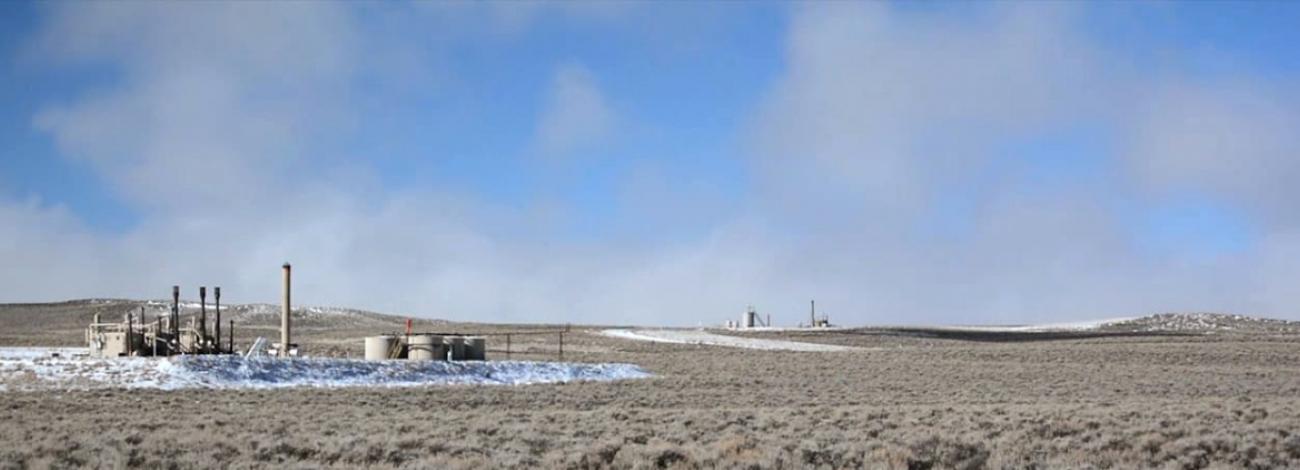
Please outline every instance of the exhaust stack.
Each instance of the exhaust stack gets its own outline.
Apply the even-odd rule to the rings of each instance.
[[[179,300],[180,290],[179,286],[174,285],[172,291],[173,303],[171,315],[169,323],[169,328],[172,334],[172,339],[173,344],[172,351],[176,351],[179,347],[179,330],[180,326],[179,317]]]
[[[282,265],[283,275],[283,300],[281,324],[281,333],[279,353],[280,357],[289,357],[291,318],[291,265],[287,262]]]
[[[206,346],[207,336],[206,302],[206,287],[201,285],[199,289],[200,303],[201,307],[199,321],[199,337],[198,342],[200,345],[200,349]]]
[[[215,313],[214,331],[215,335],[214,342],[216,351],[220,353],[221,347],[221,322],[220,307],[221,287],[214,287]]]

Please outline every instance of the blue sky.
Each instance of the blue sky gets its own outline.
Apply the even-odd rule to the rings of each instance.
[[[1298,7],[1286,2],[813,4],[737,3],[40,4],[11,2],[0,7],[0,251],[0,302],[76,297],[160,297],[171,284],[224,284],[233,301],[273,300],[275,269],[286,258],[300,267],[302,301],[457,319],[675,324],[720,323],[750,303],[794,322],[810,297],[847,323],[1027,322],[1124,316],[1167,311],[1227,311],[1297,318],[1291,255],[1300,254],[1293,179],[1300,176]]]

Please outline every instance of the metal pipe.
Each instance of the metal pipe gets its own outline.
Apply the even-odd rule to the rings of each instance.
[[[815,311],[815,300],[810,300],[810,322],[809,327],[816,327],[817,325]]]
[[[201,303],[201,309],[199,321],[199,339],[198,341],[200,349],[204,349],[206,345],[207,341],[206,305],[206,287],[200,286],[199,290]]]
[[[291,265],[287,262],[282,265],[283,277],[283,300],[281,324],[281,340],[280,357],[289,357],[291,318]]]
[[[129,312],[126,315],[127,324],[126,335],[125,334],[126,341],[126,345],[125,352],[128,357],[132,355],[133,345],[133,314]]]
[[[173,298],[173,303],[169,327],[172,334],[172,342],[177,346],[179,346],[179,330],[180,326],[179,317],[179,286],[175,285],[174,284],[172,292]]]
[[[234,353],[233,344],[234,338],[234,334],[233,319],[229,320],[228,345],[228,351],[233,354]]]
[[[216,309],[214,326],[215,332],[214,345],[217,352],[220,352],[221,340],[221,323],[220,306],[221,288],[219,287],[214,287],[214,291],[215,309]]]

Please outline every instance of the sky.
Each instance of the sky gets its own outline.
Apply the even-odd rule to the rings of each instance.
[[[930,2],[920,3],[600,2],[225,2],[0,2],[0,303],[80,298],[165,298],[176,283],[192,298],[198,286],[223,286],[224,303],[277,301],[281,262],[293,263],[295,302],[464,321],[679,325],[721,324],[753,306],[782,326],[803,321],[811,299],[836,324],[1013,324],[1124,317],[1167,312],[1229,312],[1300,320],[1300,92],[1300,5],[1293,2]]]

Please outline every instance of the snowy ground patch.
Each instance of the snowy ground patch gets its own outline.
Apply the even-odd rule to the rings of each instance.
[[[1031,325],[965,325],[926,327],[932,329],[955,331],[990,332],[1061,332],[1098,330],[1106,326],[1132,321],[1136,317],[1119,318],[1074,322]]]
[[[66,357],[85,356],[89,354],[89,349],[82,347],[0,347],[0,359],[30,359],[52,357]]]
[[[0,390],[39,390],[125,388],[153,388],[169,390],[197,388],[220,389],[265,389],[299,387],[401,387],[443,385],[514,385],[590,381],[605,381],[646,378],[651,375],[637,365],[509,361],[478,361],[456,362],[428,361],[371,361],[325,358],[296,358],[292,359],[258,358],[246,359],[235,356],[185,356],[168,358],[131,358],[103,359],[52,357],[0,358]]]
[[[745,337],[722,335],[699,330],[641,329],[632,330],[626,329],[610,329],[600,332],[607,336],[633,340],[669,343],[707,345],[764,350],[777,350],[807,352],[833,352],[861,350],[853,347]]]

